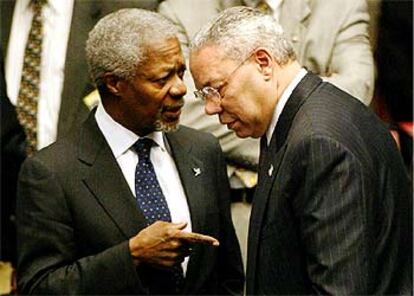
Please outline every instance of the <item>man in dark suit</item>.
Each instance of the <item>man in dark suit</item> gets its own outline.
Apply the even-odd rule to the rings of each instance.
[[[89,77],[84,49],[88,33],[99,19],[110,12],[125,7],[138,7],[154,10],[158,4],[158,0],[131,0],[123,1],[117,0],[95,1],[83,1],[75,0],[73,3],[72,18],[70,23],[63,77],[63,88],[60,98],[55,98],[61,102],[58,119],[57,126],[53,127],[57,129],[57,138],[64,136],[73,127],[79,127],[88,114],[88,108],[83,99],[94,87]],[[26,157],[25,150],[25,137],[17,118],[14,105],[7,99],[6,86],[1,86],[2,95],[1,121],[2,133],[1,137],[2,149],[2,175],[1,194],[2,210],[1,221],[2,227],[0,261],[10,261],[15,265],[16,258],[15,227],[14,223],[15,217],[15,193],[18,173],[22,160]],[[12,24],[15,7],[20,5],[25,9],[29,9],[30,0],[0,0],[1,42],[2,58],[7,56]],[[56,4],[63,3],[63,1],[49,0],[49,4],[54,10]],[[51,39],[51,46],[62,46],[56,41]],[[16,68],[19,63],[13,59],[11,67]],[[23,46],[26,40],[15,40]],[[42,105],[47,109],[52,107],[46,105]],[[16,21],[16,26],[22,25]],[[58,23],[62,20],[57,18]],[[29,17],[30,13],[24,16]]]
[[[298,63],[290,42],[285,38],[282,29],[276,21],[254,9],[236,7],[223,12],[196,35],[190,55],[190,68],[198,89],[196,94],[205,101],[206,114],[217,114],[221,122],[234,130],[241,137],[261,137],[261,149],[258,186],[254,196],[249,231],[247,269],[247,294],[360,294],[408,294],[412,292],[412,195],[409,181],[395,143],[382,123],[371,111],[353,97],[302,68]]]
[[[18,260],[18,289],[23,294],[219,294],[241,293],[243,286],[243,276],[240,251],[230,216],[229,191],[222,154],[216,139],[209,135],[177,125],[186,89],[182,81],[185,65],[176,34],[169,22],[156,13],[138,9],[124,9],[106,16],[90,32],[86,49],[91,73],[103,101],[79,129],[67,137],[40,151],[24,163],[19,179],[17,212]]]

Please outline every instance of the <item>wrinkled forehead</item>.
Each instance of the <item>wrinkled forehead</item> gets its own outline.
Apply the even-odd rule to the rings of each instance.
[[[194,80],[196,87],[202,87],[214,84],[218,80],[222,79],[222,78],[228,71],[228,67],[236,63],[236,62],[225,55],[223,50],[219,46],[215,45],[207,45],[195,51],[192,51],[190,55],[190,70]]]
[[[163,63],[172,64],[179,63],[184,64],[184,59],[179,41],[176,37],[172,37],[167,39],[159,40],[155,40],[147,42],[143,48],[143,59],[139,66],[143,70],[149,70],[146,68],[151,68],[155,66]]]

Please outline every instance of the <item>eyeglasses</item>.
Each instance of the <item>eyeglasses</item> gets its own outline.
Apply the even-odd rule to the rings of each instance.
[[[205,103],[210,102],[217,104],[221,103],[222,97],[220,93],[220,89],[221,89],[230,82],[230,81],[233,76],[242,65],[250,58],[253,53],[252,51],[247,57],[247,58],[242,61],[228,76],[224,81],[224,82],[219,88],[215,88],[210,86],[206,86],[201,89],[197,90],[194,91],[195,97],[204,101]]]

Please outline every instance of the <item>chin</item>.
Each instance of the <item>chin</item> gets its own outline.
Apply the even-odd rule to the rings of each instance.
[[[238,128],[232,130],[236,133],[237,137],[241,138],[245,138],[253,136],[252,135],[252,134],[249,130],[243,129],[239,126],[238,127]]]
[[[177,121],[173,122],[157,121],[155,124],[155,129],[156,131],[160,131],[168,133],[169,132],[173,132],[177,130],[179,126],[179,122]]]
[[[249,134],[244,133],[241,131],[237,131],[235,132],[238,137],[241,138],[246,138],[252,136]]]

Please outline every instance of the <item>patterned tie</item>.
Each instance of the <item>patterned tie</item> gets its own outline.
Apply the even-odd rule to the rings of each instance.
[[[17,100],[16,109],[19,121],[25,131],[27,144],[26,151],[28,156],[32,155],[36,150],[37,146],[37,108],[39,95],[40,73],[41,60],[43,23],[42,25],[42,8],[47,2],[47,0],[32,0],[31,3],[34,13],[30,30],[24,54],[24,58],[21,81],[19,92]]]
[[[171,221],[171,217],[168,205],[158,182],[152,162],[150,160],[150,151],[153,144],[153,140],[146,138],[141,138],[134,144],[134,148],[138,155],[139,161],[136,167],[135,176],[135,188],[137,201],[139,206],[147,220],[147,224],[149,225],[159,220],[170,222]]]
[[[138,155],[138,162],[135,173],[135,187],[137,202],[145,217],[148,225],[150,225],[159,220],[164,221],[171,222],[171,216],[167,203],[157,179],[153,165],[150,159],[150,151],[153,144],[153,140],[146,138],[141,138],[132,146]],[[176,289],[174,292],[179,294],[184,282],[183,273],[181,265],[175,265],[172,272],[174,279]]]

